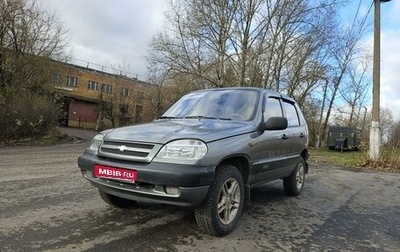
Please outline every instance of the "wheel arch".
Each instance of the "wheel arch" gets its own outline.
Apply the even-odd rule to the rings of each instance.
[[[217,165],[217,169],[222,166],[228,164],[236,167],[240,172],[242,176],[244,184],[247,185],[249,181],[250,175],[250,163],[249,158],[245,155],[235,155],[233,156],[229,156],[224,159]]]

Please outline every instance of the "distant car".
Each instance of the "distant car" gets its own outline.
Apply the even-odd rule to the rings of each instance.
[[[253,88],[224,88],[192,92],[183,97],[173,105],[158,119],[150,123],[113,129],[102,132],[95,137],[78,161],[83,176],[94,186],[98,188],[101,198],[109,204],[121,208],[132,207],[136,201],[184,206],[195,206],[195,216],[199,227],[210,234],[223,236],[231,232],[237,224],[245,204],[250,202],[250,189],[269,181],[282,179],[285,192],[289,195],[299,195],[303,188],[306,174],[308,170],[308,128],[299,107],[293,99],[282,94],[265,89]]]

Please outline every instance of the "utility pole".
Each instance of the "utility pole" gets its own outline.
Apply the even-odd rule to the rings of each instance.
[[[380,152],[381,139],[380,126],[380,23],[381,9],[380,2],[388,2],[391,0],[374,0],[374,42],[373,65],[373,94],[372,115],[372,119],[370,133],[370,158],[375,161],[379,160]]]

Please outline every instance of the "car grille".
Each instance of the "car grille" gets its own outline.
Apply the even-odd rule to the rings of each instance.
[[[145,162],[149,163],[161,148],[161,145],[144,143],[131,142],[109,141],[104,141],[101,145],[99,151],[99,156],[111,158],[116,159],[132,161]]]

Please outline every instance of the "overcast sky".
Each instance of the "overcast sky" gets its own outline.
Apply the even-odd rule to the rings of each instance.
[[[381,107],[386,107],[391,109],[395,118],[400,118],[400,0],[394,0],[384,4],[382,4],[382,9],[381,20],[382,24],[381,33]]]
[[[163,14],[166,9],[166,0],[117,0],[113,1],[105,0],[42,0],[44,6],[48,5],[50,9],[56,13],[70,33],[70,44],[74,58],[85,61],[108,67],[116,67],[124,63],[130,70],[130,71],[141,79],[145,78],[146,72],[146,67],[143,58],[147,51],[150,38],[162,27],[163,18]]]
[[[128,66],[131,72],[141,79],[146,79],[146,66],[143,58],[147,51],[150,38],[162,27],[164,18],[163,14],[167,9],[166,0],[117,0],[113,1],[105,0],[42,0],[44,4],[49,6],[59,17],[64,24],[70,31],[70,43],[74,58],[84,61],[79,63],[91,62],[108,67],[124,64]],[[381,107],[387,107],[391,109],[395,117],[400,117],[400,0],[395,0],[382,4],[381,57]],[[366,10],[371,6],[372,0],[363,0],[363,5]],[[369,15],[369,20],[373,20],[373,8]],[[369,39],[372,47],[372,32]],[[367,106],[369,110],[371,106]]]

